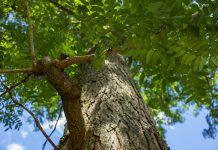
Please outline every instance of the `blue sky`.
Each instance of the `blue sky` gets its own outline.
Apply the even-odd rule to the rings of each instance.
[[[167,128],[167,133],[166,135],[167,139],[166,139],[169,145],[172,150],[218,150],[218,138],[214,139],[205,139],[202,134],[203,129],[208,127],[206,126],[208,126],[205,119],[206,113],[206,112],[207,111],[203,110],[198,117],[194,117],[190,112],[185,113],[184,115],[186,119],[184,123],[175,125]]]
[[[206,111],[202,111],[198,117],[196,118],[189,112],[188,112],[183,115],[187,118],[185,122],[181,124],[177,124],[173,126],[167,127],[167,131],[166,138],[167,142],[171,148],[171,150],[218,150],[218,138],[214,139],[204,139],[202,135],[202,133],[203,129],[208,126],[207,125],[205,119]],[[34,132],[33,130],[33,126],[24,123],[23,127],[18,131],[10,130],[4,133],[4,129],[2,124],[1,123],[0,130],[0,150],[41,150],[45,139],[40,132]],[[63,119],[61,119],[58,125],[58,127],[57,131],[53,134],[52,139],[55,143],[58,143],[60,136],[61,138],[64,122],[66,121]],[[48,122],[44,124],[43,125],[43,126],[49,134],[49,127]],[[52,150],[52,148],[48,143],[45,150]]]

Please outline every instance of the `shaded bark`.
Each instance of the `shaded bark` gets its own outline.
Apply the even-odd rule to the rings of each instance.
[[[47,57],[38,63],[38,70],[40,70],[46,75],[48,80],[56,89],[62,98],[63,106],[67,121],[67,125],[64,136],[60,142],[59,148],[62,150],[119,150],[127,150],[131,149],[136,150],[167,150],[168,148],[155,127],[155,123],[149,110],[145,105],[135,85],[131,79],[125,61],[122,56],[111,51],[106,61],[103,70],[96,70],[91,64],[81,65],[81,72],[80,85],[71,79],[63,72],[52,64],[52,62]]]
[[[155,123],[149,110],[145,104],[130,76],[128,69],[122,56],[119,55],[112,52],[108,57],[108,58],[105,62],[105,66],[103,70],[97,71],[90,65],[84,65],[82,68],[82,75],[81,79],[82,89],[82,94],[81,96],[83,116],[85,121],[86,130],[85,145],[85,149],[90,150],[128,150],[132,149],[137,150],[167,150],[168,148],[155,127]]]

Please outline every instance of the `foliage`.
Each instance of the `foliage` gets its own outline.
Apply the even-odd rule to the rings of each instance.
[[[218,104],[217,94],[218,90],[217,86],[218,46],[217,32],[218,28],[218,2],[214,0],[197,1],[185,0],[87,0],[59,1],[58,4],[68,9],[71,13],[65,11],[57,7],[48,0],[30,1],[31,13],[34,29],[34,42],[38,60],[44,56],[49,56],[56,59],[63,52],[71,55],[82,55],[87,53],[88,48],[93,47],[97,45],[98,49],[95,56],[102,56],[95,60],[95,66],[101,68],[104,57],[104,50],[110,48],[116,48],[121,53],[128,58],[132,74],[146,102],[152,110],[157,119],[157,123],[161,126],[183,121],[182,113],[194,104],[196,113],[205,107],[209,112],[206,119],[210,128],[204,130],[203,134],[207,137],[215,138],[218,122]],[[0,68],[19,68],[30,67],[31,65],[28,43],[27,29],[28,25],[24,11],[22,0],[0,0]],[[57,114],[59,108],[57,106],[59,98],[50,85],[43,80],[36,80],[37,77],[14,90],[21,102],[31,107],[41,120],[45,117],[50,120],[54,119]],[[18,114],[14,114],[10,109],[5,108],[11,104],[6,95],[0,102],[0,121],[10,128],[13,123],[5,123],[3,117],[14,117],[14,119],[7,118],[6,120],[12,120],[16,122]],[[5,82],[10,85],[18,81],[23,76],[13,75],[1,76]],[[72,67],[71,74],[77,74],[77,67]],[[160,113],[164,113],[165,117],[163,118],[158,117]],[[3,86],[0,91],[4,91]]]

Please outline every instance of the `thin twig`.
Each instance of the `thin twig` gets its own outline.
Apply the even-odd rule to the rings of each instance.
[[[32,112],[26,107],[22,104],[20,103],[16,100],[14,98],[11,93],[12,92],[9,92],[10,96],[10,97],[15,104],[18,105],[27,111],[33,118],[36,124],[36,125],[45,137],[49,142],[55,149],[56,150],[58,150],[58,148],[46,133],[42,127],[39,121],[33,112]]]
[[[62,110],[62,106],[60,109],[59,115],[55,124],[54,128],[50,134],[49,135],[50,138],[52,135],[55,131],[59,120],[60,120]],[[43,146],[42,150],[44,150],[47,143],[47,140],[46,140],[43,145]]]
[[[58,3],[58,0],[49,0],[50,2],[63,11],[71,15],[75,14],[74,13],[74,12],[67,8],[63,6]]]
[[[21,73],[29,73],[33,72],[33,69],[31,68],[25,68],[23,69],[0,69],[0,74],[8,74]]]
[[[22,104],[20,103],[16,100],[15,99],[12,94],[13,93],[9,92],[10,97],[13,102],[17,105],[21,107],[25,110],[32,116],[34,120],[36,125],[38,128],[49,142],[54,148],[55,150],[59,150],[58,148],[46,133],[42,127],[40,123],[35,114]],[[9,89],[2,81],[1,83],[5,88],[8,92],[9,90]]]
[[[22,80],[15,84],[9,88],[6,88],[5,93],[4,91],[1,95],[0,93],[0,97],[6,94],[7,93],[11,92],[11,90],[12,90],[23,83],[27,81],[27,79],[34,73],[28,73],[30,74],[26,74],[28,75]]]
[[[28,21],[29,25],[28,28],[29,26],[29,43],[31,54],[32,62],[33,70],[36,71],[36,67],[37,63],[36,60],[36,56],[34,47],[33,32],[33,27],[31,18],[30,13],[29,4],[28,0],[25,0],[25,8]]]

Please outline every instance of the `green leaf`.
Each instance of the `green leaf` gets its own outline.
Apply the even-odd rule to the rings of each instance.
[[[186,50],[181,50],[177,52],[175,56],[175,57],[179,57],[185,54],[186,52]]]
[[[191,54],[185,61],[185,64],[188,65],[190,64],[195,60],[196,56]]]
[[[206,64],[207,63],[207,59],[202,57],[201,58],[199,65],[199,71],[201,71]]]
[[[217,66],[218,66],[218,58],[214,57],[211,57],[212,62]]]
[[[182,1],[180,0],[175,0],[170,10],[170,16],[173,16],[177,14],[177,11],[178,13],[180,9],[181,11],[182,7]]]
[[[191,58],[192,54],[191,53],[187,53],[182,57],[181,64],[186,64],[186,61]]]
[[[157,63],[160,58],[160,56],[161,56],[159,51],[157,50],[156,50],[153,55],[152,62],[153,65],[157,64]]]
[[[78,4],[83,5],[82,1],[80,0],[74,0],[74,3]]]
[[[168,63],[167,59],[167,55],[163,54],[162,54],[160,59],[162,64],[165,65],[167,65],[167,61]]]
[[[95,68],[99,70],[103,69],[103,68],[105,64],[105,54],[100,54],[102,55],[95,55],[95,58],[92,64],[93,64]]]
[[[153,55],[155,51],[153,50],[149,50],[146,56],[146,64],[149,64],[151,62],[152,58]]]
[[[214,13],[214,17],[217,18],[218,18],[218,9],[216,9]]]
[[[173,69],[176,65],[175,58],[174,57],[170,57],[169,62],[168,70],[173,70]]]
[[[194,98],[195,97],[191,96],[190,97],[186,99],[185,103],[187,104],[193,100]]]
[[[201,61],[201,57],[197,57],[197,58],[194,63],[193,69],[195,70],[193,71],[198,71],[199,69],[199,65]]]
[[[145,72],[143,70],[140,76],[139,83],[140,84],[142,85],[144,82],[145,76]]]

